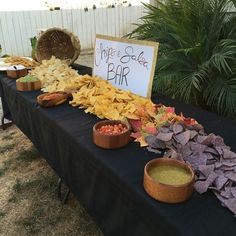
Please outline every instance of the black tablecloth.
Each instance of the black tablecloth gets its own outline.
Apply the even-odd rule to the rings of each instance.
[[[98,118],[83,111],[65,104],[51,109],[42,108],[36,105],[36,96],[41,93],[37,91],[29,92],[16,92],[14,81],[3,77],[1,80],[5,97],[15,123],[30,139],[50,165],[69,187],[101,228],[105,235],[129,236],[168,235],[236,235],[236,220],[231,212],[222,206],[215,196],[210,192],[201,195],[195,192],[189,201],[181,204],[165,204],[154,200],[147,195],[143,188],[143,170],[145,163],[157,156],[140,147],[137,143],[131,142],[127,147],[116,150],[103,150],[94,145],[92,139],[92,128]],[[170,99],[160,97],[153,99],[166,105],[175,106],[178,112],[182,111],[186,115],[194,117],[205,126],[207,131],[222,135],[225,139],[226,143],[236,150],[236,142],[233,136],[236,132],[236,126],[234,122],[194,107],[185,105]]]

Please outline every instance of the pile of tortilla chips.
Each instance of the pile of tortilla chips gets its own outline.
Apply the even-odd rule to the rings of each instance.
[[[51,92],[64,91],[67,84],[69,80],[77,80],[79,77],[77,71],[71,68],[63,61],[52,56],[53,57],[49,60],[43,60],[41,65],[37,66],[35,69],[30,72],[30,74],[38,78],[41,82],[43,86],[43,87],[42,91],[47,92]]]
[[[80,76],[79,80],[68,83],[67,89],[77,89],[79,90],[73,93],[73,100],[69,103],[73,106],[77,106],[80,108],[85,108],[85,112],[88,112],[94,114],[100,118],[120,120],[124,119],[127,115],[135,112],[137,105],[150,106],[154,106],[150,99],[147,99],[131,93],[131,92],[118,89],[114,87],[106,81],[98,77],[92,77],[87,75],[85,76]]]

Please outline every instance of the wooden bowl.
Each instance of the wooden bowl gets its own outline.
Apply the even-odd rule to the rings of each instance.
[[[30,82],[24,82],[16,81],[16,89],[19,91],[30,91],[37,90],[41,89],[41,82],[39,79],[38,81]]]
[[[178,203],[183,202],[190,198],[192,194],[194,186],[194,182],[195,178],[194,172],[191,167],[187,164],[183,162],[174,159],[166,158],[158,158],[148,162],[145,166],[144,171],[144,180],[143,182],[145,191],[153,198],[162,202],[169,203]],[[162,165],[174,166],[185,169],[186,171],[190,173],[191,177],[190,181],[184,184],[180,185],[170,185],[161,183],[158,181],[153,179],[149,174],[150,170],[155,167]]]
[[[67,101],[69,97],[69,94],[65,92],[63,92],[57,91],[59,92],[46,93],[42,94],[37,97],[37,102],[40,106],[45,107],[53,107],[61,104]]]
[[[26,76],[28,73],[27,69],[23,66],[19,65],[15,66],[12,66],[8,68],[7,67],[6,73],[7,71],[7,76],[10,78],[16,79],[22,77]]]
[[[97,123],[93,126],[93,142],[98,146],[102,148],[109,149],[113,149],[120,148],[125,146],[129,143],[130,139],[130,126],[126,123],[122,121],[116,120],[104,120],[106,121],[101,121]],[[98,130],[101,126],[106,125],[113,125],[116,124],[121,124],[126,127],[127,127],[127,130],[119,134],[112,135],[104,134],[100,133]]]

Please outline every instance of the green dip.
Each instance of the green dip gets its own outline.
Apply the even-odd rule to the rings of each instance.
[[[34,82],[39,81],[39,79],[31,75],[27,75],[24,77],[22,77],[17,80],[17,81],[22,82],[26,82],[24,83],[29,82]]]
[[[157,166],[153,168],[149,171],[149,175],[155,180],[161,183],[171,185],[181,185],[186,183],[190,181],[191,179],[191,174],[186,170],[182,168],[176,166],[168,165],[160,165],[162,166]]]

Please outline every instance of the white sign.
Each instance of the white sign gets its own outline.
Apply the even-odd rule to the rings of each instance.
[[[154,42],[134,40],[104,36],[102,35],[96,35],[95,47],[94,52],[94,60],[93,75],[97,75],[113,84],[114,86],[124,90],[129,90],[134,93],[142,96],[150,98],[151,94],[153,79],[156,63],[159,43]]]

